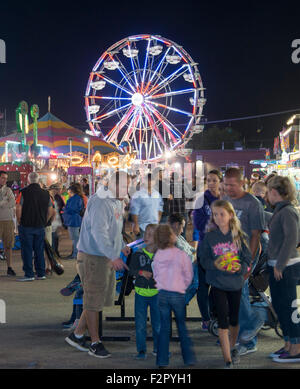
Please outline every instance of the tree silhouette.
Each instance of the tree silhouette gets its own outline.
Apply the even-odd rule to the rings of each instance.
[[[221,129],[218,125],[212,125],[214,126],[204,128],[203,132],[200,134],[195,134],[192,138],[188,143],[186,147],[195,150],[202,150],[225,149],[233,149],[235,145],[235,142],[242,142],[242,135],[238,131],[229,126]]]

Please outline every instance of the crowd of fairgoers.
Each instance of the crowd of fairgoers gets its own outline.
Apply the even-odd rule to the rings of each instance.
[[[273,352],[270,356],[277,363],[300,362],[300,324],[293,318],[294,302],[297,298],[297,286],[300,279],[300,256],[297,250],[300,239],[299,217],[296,188],[289,178],[273,173],[266,177],[254,176],[247,181],[238,168],[228,168],[223,175],[218,169],[209,171],[201,188],[190,187],[175,173],[166,178],[162,169],[144,177],[130,176],[124,172],[115,172],[110,176],[105,176],[98,184],[95,194],[91,194],[87,179],[72,183],[66,189],[58,182],[47,188],[43,187],[36,172],[29,173],[27,186],[21,190],[17,199],[6,184],[8,175],[5,171],[0,171],[0,238],[3,244],[8,276],[16,277],[16,281],[27,282],[46,279],[53,273],[53,264],[45,252],[45,244],[49,245],[54,256],[62,260],[76,260],[78,274],[61,292],[64,296],[76,293],[77,301],[83,301],[75,305],[69,321],[62,324],[71,330],[65,340],[69,345],[98,358],[106,358],[111,355],[99,338],[98,327],[99,313],[104,307],[112,304],[116,288],[116,272],[126,270],[133,281],[132,286],[135,292],[136,359],[143,360],[147,356],[146,341],[147,309],[150,308],[154,352],[157,366],[164,367],[169,365],[170,312],[174,311],[180,339],[183,360],[186,365],[194,365],[196,361],[193,345],[185,324],[186,305],[196,296],[203,330],[207,332],[214,318],[217,323],[219,340],[226,369],[238,365],[240,357],[257,350],[257,333],[265,323],[265,318],[251,305],[250,281],[258,267],[270,290],[272,306],[285,343],[281,349]],[[20,244],[24,275],[18,278],[13,268],[12,249],[15,243],[16,229]],[[67,229],[72,243],[72,253],[67,257],[61,258],[59,249],[62,231]],[[193,236],[191,241],[186,240],[186,227],[189,222],[193,224]],[[139,241],[139,247],[127,246],[125,242]],[[87,342],[87,330],[92,343]]]

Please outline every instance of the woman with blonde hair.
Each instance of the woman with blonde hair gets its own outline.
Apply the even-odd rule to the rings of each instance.
[[[300,256],[296,249],[300,241],[300,223],[299,214],[295,206],[297,204],[295,187],[288,177],[274,176],[268,183],[268,198],[270,203],[275,207],[273,215],[269,223],[268,265],[269,275],[269,284],[273,306],[278,318],[283,333],[284,347],[271,354],[273,361],[282,363],[289,362],[300,362],[300,325],[297,314],[297,285],[300,279]]]
[[[239,363],[238,351],[235,347],[239,331],[239,309],[242,289],[244,282],[244,276],[248,271],[248,267],[251,262],[251,256],[246,239],[246,234],[242,231],[239,219],[238,219],[231,203],[223,200],[217,200],[212,203],[212,216],[207,232],[200,248],[199,257],[201,264],[206,271],[206,281],[211,287],[211,292],[217,316],[219,337],[226,368],[231,368],[233,363]]]

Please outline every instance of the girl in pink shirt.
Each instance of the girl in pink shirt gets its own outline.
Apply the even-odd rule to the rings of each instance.
[[[168,366],[169,362],[169,345],[171,318],[172,310],[174,313],[180,340],[182,354],[185,365],[195,365],[196,359],[191,340],[188,334],[185,322],[185,293],[193,278],[193,270],[191,261],[185,252],[175,247],[177,237],[173,232],[169,225],[160,224],[156,229],[154,239],[158,249],[154,257],[153,264],[153,274],[158,291],[158,300],[161,322],[161,327],[158,342],[158,346],[156,364],[160,367]]]

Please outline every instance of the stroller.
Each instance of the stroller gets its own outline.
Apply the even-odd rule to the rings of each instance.
[[[271,302],[271,297],[266,293],[265,293],[268,288],[269,284],[269,278],[267,268],[267,256],[264,252],[260,257],[256,266],[253,272],[249,278],[249,288],[250,302],[255,309],[265,309],[265,323],[261,330],[267,330],[273,328],[278,336],[282,338],[283,337],[281,329],[279,324],[278,319]]]
[[[265,318],[265,322],[263,327],[260,329],[265,330],[273,328],[276,334],[281,338],[283,337],[281,329],[278,320],[277,316],[272,306],[271,302],[271,298],[266,292],[269,284],[267,266],[267,256],[264,252],[260,257],[253,271],[248,280],[249,284],[249,290],[250,302],[253,308],[258,311],[256,312],[261,315]],[[218,326],[216,316],[213,311],[211,314],[212,319],[209,325],[208,330],[213,336],[218,336]]]

